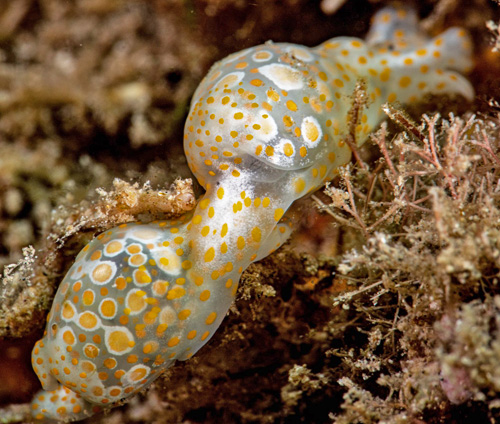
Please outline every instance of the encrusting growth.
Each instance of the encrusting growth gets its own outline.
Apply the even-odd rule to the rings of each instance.
[[[350,126],[352,97],[356,84],[362,81],[367,101],[354,128],[355,143],[362,144],[383,117],[381,105],[387,102],[414,102],[427,93],[451,93],[473,98],[473,90],[468,81],[455,71],[464,72],[471,67],[471,44],[464,30],[453,27],[434,39],[425,38],[418,30],[416,15],[410,10],[387,8],[377,14],[366,40],[346,37],[334,38],[314,48],[285,43],[268,43],[233,54],[214,65],[195,92],[185,127],[184,146],[190,168],[206,191],[194,211],[175,221],[125,224],[100,234],[81,251],[59,287],[50,313],[44,337],[35,344],[32,357],[33,366],[43,386],[31,404],[35,420],[78,420],[109,407],[143,389],[176,361],[189,359],[213,336],[233,301],[241,274],[250,264],[270,254],[288,238],[292,228],[284,214],[294,201],[315,190],[337,173],[339,167],[350,160],[351,152],[346,141]]]

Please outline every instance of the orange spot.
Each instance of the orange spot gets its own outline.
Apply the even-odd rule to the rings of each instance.
[[[208,316],[205,322],[207,325],[211,325],[214,322],[217,317],[217,316],[216,312],[211,312]]]
[[[269,156],[273,156],[274,154],[274,150],[273,146],[266,146],[265,151],[266,155]]]
[[[136,368],[130,375],[130,378],[131,380],[136,382],[142,380],[147,374],[147,370],[144,368],[138,367],[140,368]]]
[[[254,58],[258,60],[263,60],[267,59],[271,57],[270,53],[266,51],[263,51],[255,53]]]
[[[384,68],[384,69],[380,74],[380,79],[381,81],[386,82],[388,81],[390,77],[391,71],[389,68]]]
[[[132,256],[131,256],[129,260],[129,262],[131,265],[138,266],[143,264],[144,262],[144,256],[141,254],[136,254]]]
[[[273,106],[267,102],[265,101],[263,102],[262,103],[262,107],[268,111],[272,111],[273,110]]]
[[[112,241],[107,245],[105,249],[106,253],[111,254],[113,254],[119,252],[123,247],[122,243],[118,241]]]
[[[129,344],[131,341],[126,333],[119,330],[110,332],[107,342],[108,341],[109,348],[116,352],[123,352],[131,346]]]
[[[158,343],[156,342],[149,342],[145,344],[143,348],[143,353],[148,354],[154,352],[158,349]]]
[[[210,247],[205,253],[204,257],[204,261],[207,263],[212,261],[215,257],[215,251],[213,247]]]
[[[287,108],[291,111],[297,111],[298,108],[297,107],[296,103],[291,100],[288,100],[286,103]]]
[[[81,368],[82,366],[83,371],[87,373],[88,374],[94,371],[95,370],[95,366],[92,362],[86,361],[82,361]]]
[[[130,363],[134,363],[138,361],[138,356],[134,354],[132,354],[127,357],[127,362]]]
[[[175,287],[168,291],[167,295],[167,299],[170,300],[177,299],[182,297],[186,294],[186,290],[184,288],[180,287]]]
[[[169,347],[173,347],[179,344],[180,340],[179,338],[174,336],[169,340],[167,344]]]
[[[121,391],[121,389],[117,388],[113,388],[115,389],[110,390],[109,394],[112,396],[116,397],[116,396],[120,395]]]
[[[281,99],[280,98],[279,94],[272,88],[267,91],[267,96],[268,96],[270,100],[277,102]]]
[[[116,286],[119,290],[123,290],[126,286],[126,282],[125,278],[121,277],[119,277],[115,280],[115,284]]]
[[[135,254],[140,252],[141,251],[141,247],[139,245],[135,244],[128,247],[127,246],[127,251],[131,254]]]
[[[116,314],[116,306],[114,302],[112,300],[106,299],[101,303],[100,307],[100,311],[102,315],[102,316],[106,317],[111,318]]]
[[[99,349],[96,346],[92,345],[87,345],[84,349],[84,351],[85,355],[89,358],[95,358],[97,357],[99,353]]]
[[[157,282],[153,283],[153,292],[157,295],[162,296],[167,292],[168,284],[167,282],[161,281],[155,281]]]
[[[399,83],[400,87],[404,88],[408,87],[411,83],[411,78],[407,76],[403,76],[399,81]]]
[[[134,278],[137,283],[142,284],[147,284],[151,282],[152,280],[150,276],[147,272],[148,271],[138,270],[134,272]]]
[[[108,369],[112,369],[117,366],[117,361],[115,359],[111,358],[106,358],[103,363],[105,367],[107,367]]]
[[[70,345],[73,345],[75,342],[75,338],[73,334],[73,333],[68,330],[63,333],[63,338],[64,342]]]
[[[298,193],[302,192],[304,189],[306,185],[305,181],[301,178],[298,178],[295,182],[295,192]]]
[[[306,138],[312,142],[315,142],[319,137],[319,130],[317,126],[314,122],[304,120],[303,125],[304,134]]]
[[[183,309],[185,310],[180,311],[178,315],[179,320],[184,320],[188,318],[191,314],[191,310],[187,309]]]
[[[93,279],[101,283],[105,283],[107,281],[111,278],[113,274],[113,270],[111,266],[110,265],[106,263],[102,263],[95,267],[95,268],[92,273],[92,275]]]
[[[130,307],[130,312],[137,312],[142,310],[146,305],[145,298],[144,300],[145,292],[141,290],[138,291],[134,292],[132,292],[127,298],[127,305],[129,309]]]
[[[94,313],[88,312],[84,312],[84,313],[80,315],[79,322],[82,327],[86,329],[92,329],[96,327],[98,323],[97,318]]]
[[[286,127],[291,127],[294,123],[293,119],[289,116],[288,115],[284,115],[282,119],[283,119],[283,122]]]
[[[74,309],[72,305],[66,302],[63,304],[62,316],[67,319],[71,319],[74,315],[75,313]]]

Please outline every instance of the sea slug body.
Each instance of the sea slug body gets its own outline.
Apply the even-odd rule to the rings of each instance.
[[[215,64],[195,92],[185,127],[184,146],[190,168],[206,192],[193,212],[175,221],[125,224],[100,234],[82,250],[60,285],[50,312],[44,337],[35,344],[32,356],[33,366],[44,388],[33,399],[32,412],[35,420],[78,421],[133,395],[148,385],[177,360],[187,360],[207,343],[221,323],[235,296],[241,273],[253,262],[263,258],[282,245],[292,231],[284,213],[295,200],[315,190],[336,174],[338,168],[350,160],[351,152],[345,141],[354,88],[358,81],[363,81],[368,101],[355,128],[356,142],[360,145],[383,118],[381,105],[387,102],[413,103],[427,93],[459,94],[470,100],[474,96],[471,84],[457,72],[466,72],[471,66],[471,44],[465,31],[453,27],[432,40],[419,33],[415,12],[404,9],[385,8],[376,15],[366,41],[348,37],[334,38],[314,48],[285,43],[268,43],[233,54]]]

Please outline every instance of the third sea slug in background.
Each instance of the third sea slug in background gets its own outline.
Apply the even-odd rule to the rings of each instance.
[[[387,8],[377,13],[366,41],[348,37],[334,38],[314,48],[285,43],[268,43],[233,54],[215,64],[196,90],[185,126],[184,145],[189,166],[206,191],[193,212],[174,221],[125,224],[105,232],[92,241],[80,252],[56,293],[44,336],[33,348],[33,366],[44,387],[31,403],[35,420],[78,420],[109,407],[143,389],[177,360],[187,360],[207,343],[221,323],[235,296],[241,274],[251,263],[268,255],[282,244],[292,231],[285,214],[293,202],[318,188],[350,160],[351,152],[345,141],[348,132],[352,95],[356,84],[362,81],[367,100],[354,129],[357,144],[361,145],[383,118],[381,106],[387,102],[411,103],[428,93],[458,94],[472,100],[473,88],[460,73],[471,68],[471,44],[465,31],[453,27],[432,40],[419,31],[416,14],[411,10]]]

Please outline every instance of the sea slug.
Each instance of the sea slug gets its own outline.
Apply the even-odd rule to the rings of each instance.
[[[176,361],[189,359],[213,336],[233,301],[241,274],[251,263],[268,255],[286,240],[291,231],[285,215],[292,202],[318,188],[350,160],[351,152],[346,142],[355,85],[362,81],[367,100],[355,127],[356,144],[360,145],[383,118],[381,105],[387,102],[413,103],[427,93],[451,93],[473,99],[471,84],[457,72],[466,72],[471,66],[471,43],[464,29],[452,28],[431,40],[419,32],[416,14],[411,10],[387,8],[377,13],[366,40],[347,37],[334,38],[314,48],[285,43],[268,43],[235,53],[215,64],[196,90],[185,126],[184,147],[190,168],[206,191],[193,212],[175,221],[125,224],[100,234],[81,251],[59,287],[49,315],[45,334],[33,349],[32,362],[43,388],[33,399],[32,412],[36,420],[78,420],[109,407],[143,389]]]

